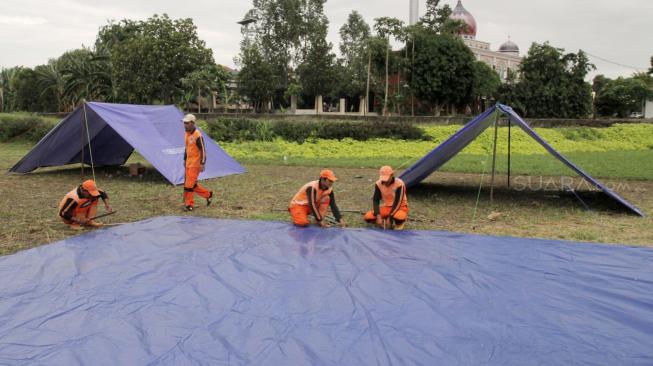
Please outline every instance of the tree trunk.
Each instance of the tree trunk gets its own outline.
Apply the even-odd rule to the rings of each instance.
[[[389,79],[389,53],[390,49],[389,38],[386,50],[386,63],[385,67],[386,71],[385,90],[384,102],[383,111],[383,116],[387,116],[388,107],[387,109],[388,101]]]
[[[2,88],[0,88],[0,113],[4,112],[4,92]]]
[[[201,90],[202,89],[198,88],[198,92],[197,101],[198,104],[197,109],[198,109],[197,113],[200,114],[201,112]]]
[[[439,103],[435,103],[434,108],[434,116],[438,117],[440,116],[441,108],[442,105]]]

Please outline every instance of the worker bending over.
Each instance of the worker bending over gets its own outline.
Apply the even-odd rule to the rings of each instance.
[[[97,207],[100,197],[103,201],[107,212],[113,211],[108,201],[108,196],[105,192],[98,189],[94,180],[86,180],[79,186],[67,193],[61,201],[59,205],[59,215],[62,219],[64,223],[68,225],[71,229],[77,230],[81,230],[82,226],[93,227],[99,227],[103,225],[93,220],[97,212]]]
[[[345,227],[345,223],[335,201],[332,185],[337,179],[331,170],[325,169],[320,172],[319,180],[312,181],[307,183],[295,194],[290,203],[288,209],[294,224],[301,227],[308,226],[310,223],[308,217],[309,214],[313,216],[320,227],[330,227],[324,218],[329,206],[335,218],[341,227]]]
[[[406,188],[405,183],[400,179],[394,177],[394,172],[390,166],[383,166],[380,170],[380,176],[375,185],[375,189],[372,201],[373,206],[373,210],[368,211],[364,216],[364,220],[369,223],[375,223],[380,227],[398,230],[403,230],[406,221],[408,216],[408,208]]]

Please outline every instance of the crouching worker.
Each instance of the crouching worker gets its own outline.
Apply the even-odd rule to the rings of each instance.
[[[332,186],[337,179],[331,170],[326,169],[321,171],[319,180],[312,181],[304,185],[295,195],[292,199],[288,208],[293,222],[297,226],[304,227],[310,224],[308,214],[313,215],[320,227],[328,227],[330,226],[325,219],[325,215],[327,211],[327,207],[330,207],[335,219],[341,227],[345,227],[345,223],[336,204]]]
[[[112,212],[112,208],[108,201],[108,195],[103,191],[97,189],[94,180],[85,180],[82,184],[66,194],[59,204],[59,215],[62,219],[71,229],[78,230],[82,229],[82,226],[95,227],[99,227],[103,225],[93,220],[97,213],[97,207],[100,197],[103,201],[107,212]]]
[[[403,230],[408,214],[408,208],[406,190],[406,186],[402,180],[394,177],[394,172],[390,166],[383,166],[380,170],[380,175],[379,179],[375,184],[375,189],[373,197],[373,210],[367,212],[363,218],[369,223],[375,223],[380,227],[398,230]]]

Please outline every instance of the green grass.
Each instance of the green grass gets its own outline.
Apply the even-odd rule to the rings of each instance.
[[[542,187],[540,180],[522,176],[514,176],[512,188],[507,190],[503,174],[497,177],[494,203],[489,201],[487,176],[481,194],[476,219],[472,221],[481,175],[437,172],[424,184],[408,191],[411,210],[409,229],[432,229],[487,234],[651,245],[653,241],[653,216],[641,218],[591,203],[594,211],[587,213],[575,198],[558,191],[562,185]],[[255,220],[289,220],[284,209],[292,196],[301,185],[317,176],[319,167],[287,166],[276,162],[269,165],[244,163],[249,173],[202,182],[216,193],[216,201],[211,207],[199,206],[192,214],[182,211],[182,187],[173,187],[150,165],[144,177],[129,177],[127,167],[96,168],[98,185],[110,194],[112,205],[119,213],[102,220],[106,223],[130,222],[165,215],[182,215]],[[65,167],[40,169],[33,173],[22,175],[0,174],[0,256],[77,235],[62,224],[56,213],[60,198],[82,180],[78,164]],[[374,181],[378,176],[379,161],[368,162],[360,158],[320,160],[314,157],[306,161],[333,167],[339,179],[334,190],[341,209],[368,210]],[[609,179],[603,183],[618,185],[617,191],[648,214],[653,213],[653,181],[628,181]],[[617,176],[626,163],[645,171],[652,156],[620,155],[613,151],[599,158],[594,152],[586,154],[588,161],[601,164],[610,157],[620,164],[614,164]],[[28,152],[32,145],[27,143],[0,143],[0,169],[6,171]],[[539,155],[523,155],[515,159],[515,167],[523,166],[532,170],[538,165]],[[449,163],[474,170],[478,165],[479,156],[467,155]],[[350,226],[365,227],[359,214],[348,213],[344,216]],[[501,212],[502,216],[496,221],[486,219],[491,212]],[[140,155],[134,154],[128,162],[146,162]],[[559,177],[550,182],[563,182]],[[570,158],[582,159],[582,154]],[[363,170],[358,166],[372,166]],[[86,178],[91,173],[87,167]],[[558,164],[554,158],[548,160]]]

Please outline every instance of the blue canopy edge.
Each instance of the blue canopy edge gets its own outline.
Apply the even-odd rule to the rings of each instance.
[[[184,147],[184,131],[181,121],[183,116],[177,107],[172,105],[158,106],[120,104],[89,102],[79,107],[65,118],[38,142],[33,149],[9,170],[10,173],[27,173],[41,167],[59,166],[83,162],[89,165],[92,154],[94,166],[111,166],[124,164],[135,149],[170,182],[175,185],[183,183],[184,175],[183,159]],[[235,174],[245,173],[245,169],[232,158],[214,141],[202,131],[205,141],[207,160],[205,171],[199,175],[200,180]]]

